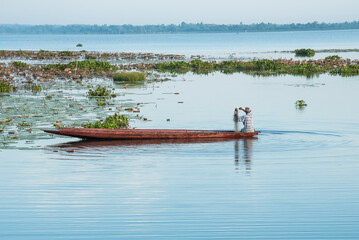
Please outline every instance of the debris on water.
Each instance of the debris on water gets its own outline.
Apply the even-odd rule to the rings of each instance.
[[[167,119],[165,120],[169,122],[170,120],[171,119]]]
[[[176,102],[179,103],[185,103],[182,101],[178,101],[180,102]]]
[[[71,153],[75,152],[74,151],[74,149],[67,149],[66,152]]]

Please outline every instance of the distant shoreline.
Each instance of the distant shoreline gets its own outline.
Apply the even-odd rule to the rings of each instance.
[[[303,23],[281,24],[264,23],[250,24],[233,24],[229,25],[221,24],[186,23],[165,25],[144,25],[140,26],[134,25],[82,25],[78,24],[70,25],[35,25],[13,24],[0,24],[0,35],[17,34],[49,34],[54,35],[58,34],[75,35],[110,34],[108,35],[131,34],[174,34],[179,33],[183,34],[188,33],[232,33],[255,32],[269,32],[312,31],[348,30],[354,30],[359,29],[359,21],[352,21],[354,22],[331,23],[322,23],[314,22],[302,24]]]

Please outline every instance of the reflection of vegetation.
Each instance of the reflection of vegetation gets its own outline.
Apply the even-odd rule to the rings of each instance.
[[[0,92],[11,92],[12,88],[12,86],[10,85],[11,84],[5,81],[1,81],[0,79]]]
[[[112,65],[108,62],[104,61],[82,61],[78,62],[71,62],[67,64],[50,64],[43,67],[41,69],[48,70],[54,69],[59,70],[64,70],[68,68],[73,69],[75,68],[88,70],[93,71],[115,71],[119,68],[118,67],[114,65]]]
[[[13,61],[11,64],[15,67],[22,69],[30,67],[29,66],[29,64],[19,61]]]
[[[102,121],[103,120],[92,123],[90,123],[84,126],[86,128],[94,128],[113,129],[128,129],[129,127],[129,117],[115,113],[114,115],[106,117],[106,119]]]
[[[340,56],[336,55],[331,55],[333,56],[329,56],[325,57],[325,60],[339,60],[342,58]]]
[[[114,73],[113,79],[116,81],[133,82],[141,81],[145,80],[145,74],[140,72],[120,72],[115,74]]]
[[[107,89],[105,86],[97,85],[96,88],[92,89],[89,89],[88,94],[91,97],[107,97],[116,96],[111,92],[113,92],[111,89]]]
[[[295,56],[304,57],[311,57],[315,55],[315,51],[312,49],[307,49],[301,48],[303,49],[296,49],[295,52]]]
[[[330,70],[330,74],[334,75],[336,74],[340,74],[342,76],[351,76],[358,75],[359,73],[359,65],[351,65],[337,69],[334,69]]]
[[[28,90],[32,91],[35,95],[36,94],[42,91],[42,87],[40,85],[34,84],[27,84],[29,85],[25,85],[25,89]]]

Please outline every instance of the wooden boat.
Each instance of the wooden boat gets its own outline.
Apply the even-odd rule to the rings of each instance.
[[[61,128],[58,130],[42,130],[45,132],[60,135],[82,138],[91,139],[106,139],[128,140],[155,139],[194,139],[205,138],[209,139],[213,138],[232,139],[249,138],[258,135],[258,131],[249,133],[245,133],[232,131],[201,130],[188,130],[166,129],[107,129],[85,128]]]

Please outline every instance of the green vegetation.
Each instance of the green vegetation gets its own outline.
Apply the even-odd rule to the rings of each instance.
[[[86,54],[85,57],[85,59],[89,60],[93,60],[98,58],[97,57],[92,55]]]
[[[128,129],[129,127],[129,117],[115,113],[114,115],[106,117],[107,118],[103,121],[97,121],[93,123],[89,123],[83,127],[86,128],[94,128],[113,129]]]
[[[41,68],[44,70],[49,70],[53,69],[60,70],[64,70],[67,68],[73,69],[75,68],[98,72],[99,71],[114,71],[118,70],[118,66],[112,65],[108,62],[104,61],[81,61],[77,62],[75,61],[67,64],[50,64],[43,67]]]
[[[31,91],[35,94],[36,94],[42,91],[42,87],[40,85],[34,84],[27,84],[29,85],[25,85],[25,89]]]
[[[10,85],[11,84],[5,81],[1,81],[0,79],[0,92],[11,92],[12,88],[12,86]]]
[[[313,57],[315,55],[315,51],[312,49],[307,49],[301,48],[303,49],[296,49],[295,52],[295,56],[300,57]]]
[[[304,100],[297,100],[295,103],[296,106],[300,108],[307,106],[307,105]]]
[[[193,60],[189,62],[182,61],[162,63],[157,63],[154,67],[160,71],[168,71],[174,73],[184,73],[190,71],[198,73],[206,73],[214,71],[220,71],[226,73],[230,73],[242,71],[247,72],[245,73],[252,72],[266,74],[274,73],[279,74],[288,74],[309,75],[315,73],[319,73],[323,72],[327,70],[327,68],[322,66],[316,66],[309,63],[303,63],[292,65],[287,65],[283,63],[279,60],[260,59],[246,62],[238,61],[225,61],[217,63],[218,62],[208,62],[200,60]]]
[[[112,90],[100,85],[97,85],[96,88],[92,89],[89,89],[88,94],[88,96],[93,97],[110,97],[115,96],[112,92]]]
[[[359,65],[351,65],[337,69],[334,69],[330,70],[330,74],[334,75],[338,74],[344,76],[351,76],[358,75],[359,73]]]
[[[60,51],[59,54],[61,56],[72,56],[73,54],[73,52],[71,51]]]
[[[115,74],[114,73],[113,80],[115,81],[132,82],[144,81],[145,79],[145,74],[140,72],[119,72]]]
[[[329,56],[325,57],[325,60],[339,60],[342,58],[340,56],[336,55],[331,55],[333,56]]]
[[[24,69],[29,67],[29,64],[19,61],[14,61],[10,63],[15,67],[16,67],[20,69]]]
[[[29,127],[30,125],[30,124],[24,121],[21,123],[17,124],[17,127],[21,128],[22,127]]]
[[[52,95],[47,95],[45,98],[45,99],[50,100],[52,99]]]
[[[84,46],[80,43],[79,43],[75,46],[78,47],[82,47]]]

